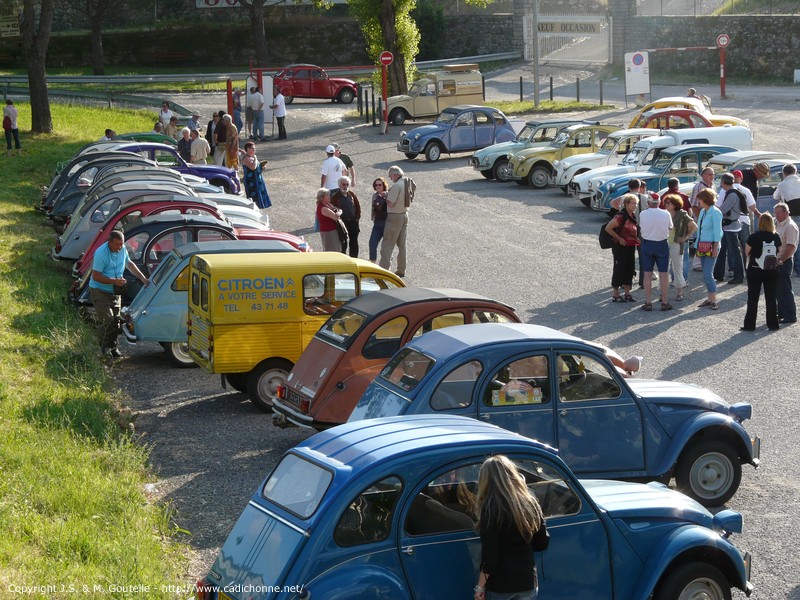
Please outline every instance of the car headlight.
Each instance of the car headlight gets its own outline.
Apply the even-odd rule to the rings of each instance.
[[[558,167],[561,162],[560,160],[556,160],[552,162],[553,166],[554,167]]]
[[[415,133],[414,140],[416,141],[420,139],[421,136],[418,132],[416,135]]]
[[[401,131],[400,134],[400,138],[402,139],[406,138],[407,134],[407,132],[405,131]]]

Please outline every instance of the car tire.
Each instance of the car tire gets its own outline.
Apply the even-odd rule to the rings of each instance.
[[[425,155],[426,161],[430,162],[434,162],[438,161],[441,156],[442,151],[442,147],[436,142],[432,142],[427,145],[425,151]]]
[[[490,180],[494,179],[494,173],[493,169],[486,169],[488,170],[484,170],[480,171],[481,175],[485,178]]]
[[[678,460],[675,472],[675,478],[678,489],[707,507],[721,506],[733,496],[740,485],[742,466],[736,451],[727,442],[719,440],[709,440],[692,443],[684,450]]]
[[[262,362],[249,373],[247,384],[247,392],[251,400],[259,410],[268,413],[272,411],[272,399],[277,392],[277,386],[285,384],[288,376],[293,366],[291,362],[281,359],[269,359]]]
[[[340,103],[347,104],[352,103],[355,96],[354,92],[348,88],[343,88],[338,95],[338,99]]]
[[[228,373],[223,375],[228,385],[229,385],[235,390],[242,393],[246,394],[248,393],[247,384],[247,373]]]
[[[163,343],[162,346],[173,365],[179,368],[191,368],[199,366],[194,361],[189,354],[188,346],[188,342],[169,342],[167,343]]]
[[[731,588],[730,584],[722,572],[715,566],[708,563],[694,561],[682,565],[671,571],[659,585],[652,600],[701,600],[731,600]]]
[[[505,182],[513,181],[513,172],[507,158],[500,158],[495,163],[493,167],[493,173],[495,180]]]
[[[283,94],[284,96],[284,100],[285,104],[292,104],[293,100],[294,102],[294,97],[291,95]]]
[[[529,172],[527,178],[528,184],[535,189],[543,189],[548,186],[550,179],[550,171],[546,166],[540,165],[534,165]]]
[[[418,153],[405,153],[406,158],[410,160],[414,160],[418,155]]]
[[[401,125],[405,123],[407,117],[405,111],[402,109],[394,109],[389,117],[389,122],[395,125]]]

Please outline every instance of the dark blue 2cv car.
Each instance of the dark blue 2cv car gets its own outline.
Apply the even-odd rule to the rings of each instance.
[[[551,537],[548,549],[537,555],[540,600],[730,600],[732,586],[750,594],[749,555],[742,556],[728,538],[742,529],[741,514],[727,509],[713,516],[695,501],[658,483],[646,484],[596,480],[578,481],[550,447],[475,419],[438,415],[419,415],[348,423],[319,433],[288,452],[248,502],[206,578],[197,583],[199,600],[293,599],[304,600],[454,600],[471,598],[480,563],[480,543],[474,520],[476,485],[479,467],[489,454],[504,454],[516,463],[543,509]]]
[[[620,479],[657,479],[666,482],[674,475],[678,488],[706,506],[720,506],[732,497],[740,483],[743,462],[758,466],[760,439],[751,438],[741,423],[751,417],[752,407],[747,402],[731,405],[709,390],[693,385],[667,381],[624,379],[599,347],[579,338],[544,327],[524,324],[485,324],[471,327],[457,326],[424,334],[398,351],[365,392],[349,420],[420,413],[460,414],[484,420],[558,448],[563,459],[578,476]]]

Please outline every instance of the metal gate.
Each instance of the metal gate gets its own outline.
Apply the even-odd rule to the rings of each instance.
[[[612,27],[611,18],[604,15],[548,14],[539,14],[536,19],[537,25],[538,54],[540,63],[595,64],[610,64],[612,60],[611,42],[612,38]],[[526,40],[530,39],[529,34],[533,31],[534,15],[526,14],[523,23],[523,35]],[[533,56],[525,57],[532,60]]]

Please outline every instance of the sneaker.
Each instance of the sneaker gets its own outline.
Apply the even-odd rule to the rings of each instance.
[[[741,284],[743,283],[743,279],[732,279],[727,282],[730,285],[734,285]]]
[[[405,277],[405,273],[404,272],[396,271],[395,274],[396,275],[399,277],[403,278]]]
[[[119,359],[123,357],[122,353],[116,348],[112,349],[108,352],[108,353],[110,357],[115,359]]]

